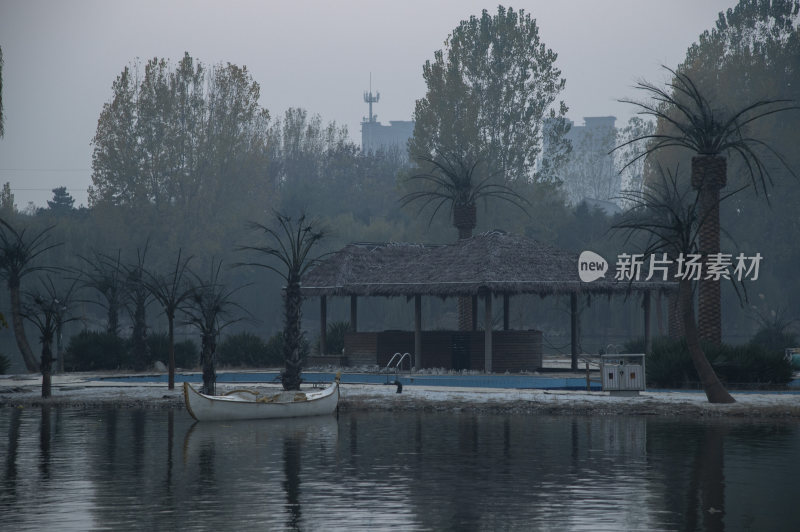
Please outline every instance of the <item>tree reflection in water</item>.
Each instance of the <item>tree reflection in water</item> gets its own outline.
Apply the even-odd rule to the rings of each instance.
[[[691,482],[687,493],[686,530],[693,530],[700,529],[698,519],[702,520],[702,529],[711,532],[723,531],[725,510],[724,497],[724,452],[723,443],[726,430],[724,426],[711,427],[706,425],[697,444]]]
[[[8,425],[8,441],[5,455],[5,463],[3,483],[3,499],[7,497],[11,499],[16,499],[17,471],[17,458],[19,443],[21,418],[22,410],[18,408],[12,408],[10,414],[10,419]]]
[[[234,529],[257,528],[292,530],[315,528],[340,528],[425,530],[460,529],[676,529],[699,530],[791,528],[800,518],[800,506],[793,503],[795,480],[800,474],[800,428],[797,423],[765,423],[612,416],[572,417],[413,412],[362,413],[302,420],[194,424],[184,412],[123,409],[85,410],[51,407],[40,409],[0,409],[0,456],[4,464],[0,486],[0,520],[13,529]],[[49,500],[43,511],[29,511],[31,500]]]
[[[41,405],[40,441],[40,452],[39,469],[43,480],[49,480],[50,476],[50,465],[51,459],[50,455],[51,435],[51,407],[49,404]]]
[[[288,434],[283,442],[283,459],[285,478],[283,485],[286,495],[287,507],[289,514],[287,522],[287,530],[301,530],[300,524],[301,520],[300,488],[301,450],[301,438],[296,434]]]

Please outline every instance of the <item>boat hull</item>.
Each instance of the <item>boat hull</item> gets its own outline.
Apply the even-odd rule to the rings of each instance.
[[[219,421],[290,418],[329,415],[334,412],[338,404],[339,395],[338,382],[335,382],[325,389],[300,393],[294,392],[284,392],[271,397],[267,396],[259,397],[254,394],[239,393],[226,396],[211,396],[200,393],[188,383],[184,381],[184,396],[187,409],[190,415],[198,421]],[[296,400],[299,394],[302,400]]]

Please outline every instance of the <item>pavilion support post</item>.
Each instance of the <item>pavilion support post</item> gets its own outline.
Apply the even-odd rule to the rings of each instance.
[[[571,334],[571,370],[578,370],[578,305],[578,294],[573,292],[570,297]]]
[[[414,366],[418,369],[422,369],[422,325],[421,327],[422,317],[421,295],[415,295],[414,300]]]
[[[509,294],[505,293],[503,295],[503,330],[508,332],[509,328],[509,309],[510,305],[509,298],[510,300]]]
[[[485,371],[488,373],[492,373],[492,360],[493,356],[492,333],[492,293],[488,289],[485,295],[484,332]]]
[[[478,296],[474,294],[471,298],[472,302],[471,304],[472,308],[472,316],[471,331],[477,331],[478,325]]]
[[[652,351],[651,316],[651,290],[646,290],[643,295],[644,328],[645,355],[649,355]]]
[[[350,332],[358,332],[357,319],[358,314],[357,309],[357,296],[351,294],[350,299]]]
[[[322,295],[320,302],[320,325],[319,348],[319,354],[323,357],[326,353],[326,344],[327,322],[327,303],[326,296]]]

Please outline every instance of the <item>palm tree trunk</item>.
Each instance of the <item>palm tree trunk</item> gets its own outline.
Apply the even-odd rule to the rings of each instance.
[[[116,302],[109,301],[109,306],[107,314],[107,332],[115,337],[119,337],[119,317],[118,306]]]
[[[215,334],[206,332],[202,337],[203,380],[204,393],[214,395],[215,393],[215,387],[216,377],[213,358],[215,351],[216,343],[215,338]]]
[[[474,229],[477,221],[475,202],[468,204],[454,204],[453,209],[453,225],[458,231],[458,239],[460,240],[472,238]],[[477,311],[472,305],[472,297],[458,297],[457,309],[458,319],[458,331],[468,331],[472,330],[473,318],[472,320],[473,313]]]
[[[170,314],[168,316],[168,389],[173,391],[175,384],[175,360],[174,337],[174,315]]]
[[[685,280],[679,282],[679,300],[682,313],[686,341],[691,358],[709,402],[714,403],[731,403],[736,402],[723,386],[705,355],[700,345],[697,326],[695,322],[692,296],[691,281]]]
[[[281,379],[284,390],[299,390],[302,382],[301,374],[302,370],[302,355],[301,351],[302,339],[301,325],[302,313],[302,298],[299,281],[293,280],[288,283],[284,293],[285,303],[284,331],[283,332],[284,370],[281,375]]]
[[[41,394],[42,398],[47,398],[51,397],[51,384],[52,362],[51,339],[42,338],[41,366],[42,382],[42,390]]]
[[[726,159],[720,156],[705,155],[692,157],[692,185],[699,193],[699,212],[701,224],[698,237],[699,250],[703,257],[703,263],[708,264],[708,255],[720,253],[720,222],[719,213],[720,191],[726,184]],[[701,339],[716,344],[721,344],[721,299],[720,280],[705,279],[705,274],[698,284],[698,332]]]
[[[28,372],[33,373],[39,371],[39,365],[27,340],[24,328],[24,324],[21,312],[21,304],[19,284],[12,284],[10,283],[8,287],[10,292],[11,304],[12,324],[17,344]]]
[[[62,337],[63,327],[60,321],[56,328],[56,372],[60,374],[64,374],[63,346]]]

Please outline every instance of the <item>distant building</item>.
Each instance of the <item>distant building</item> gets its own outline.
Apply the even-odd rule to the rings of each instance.
[[[562,172],[563,185],[571,204],[576,205],[582,201],[601,208],[608,214],[613,214],[613,207],[620,194],[621,178],[616,167],[613,155],[609,153],[616,145],[617,130],[615,126],[616,116],[600,116],[598,117],[584,117],[584,125],[572,125],[566,136],[572,143],[572,152],[570,158]]]
[[[380,92],[373,94],[371,90],[364,93],[364,101],[369,104],[369,116],[362,119],[361,126],[362,141],[361,145],[363,153],[381,150],[397,149],[402,152],[406,152],[408,140],[413,136],[414,126],[414,121],[390,121],[388,125],[384,125],[377,121],[377,116],[372,111],[372,104],[379,102]]]
[[[388,126],[376,121],[370,122],[365,120],[361,123],[362,127],[362,151],[367,152],[376,151],[380,149],[385,149],[396,148],[404,152],[407,148],[408,140],[413,136],[414,126],[414,121],[390,121]]]
[[[598,117],[584,117],[584,125],[576,125],[570,120],[571,127],[566,136],[573,143],[573,149],[577,146],[582,146],[606,153],[614,147],[614,141],[616,132],[615,125],[616,117],[612,116],[602,116]]]

